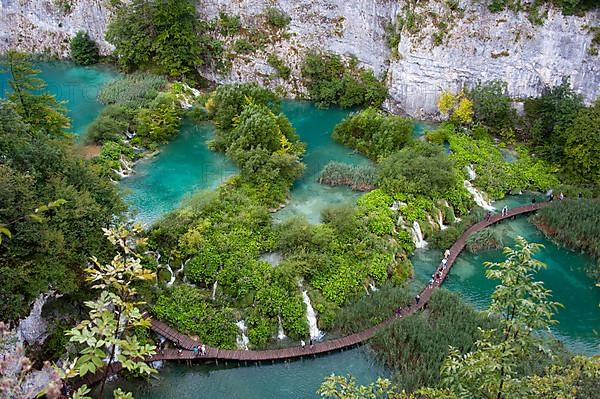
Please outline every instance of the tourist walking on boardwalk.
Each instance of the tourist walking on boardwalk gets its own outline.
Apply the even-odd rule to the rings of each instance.
[[[197,345],[193,347],[194,356],[197,357],[199,352],[199,349]]]
[[[304,340],[301,340],[300,343],[302,349],[305,349],[306,344]]]
[[[418,293],[415,298],[415,301],[417,305],[419,304],[420,300],[420,296]]]
[[[507,216],[508,211],[508,207],[506,204],[502,209],[502,214],[501,212],[502,217]]]
[[[446,249],[444,253],[444,258],[447,258],[445,259],[449,258],[450,254],[450,250],[448,249]]]
[[[206,346],[203,344],[202,343],[200,350],[200,352],[201,356],[205,356],[206,354]]]
[[[486,214],[486,221],[489,222],[491,218],[491,212],[488,211]]]

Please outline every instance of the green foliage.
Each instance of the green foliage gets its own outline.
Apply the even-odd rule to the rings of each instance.
[[[396,286],[390,283],[386,283],[377,290],[368,295],[364,296],[342,308],[336,313],[333,327],[335,331],[339,331],[341,335],[349,335],[353,333],[359,332],[378,324],[392,317],[399,306],[403,307],[407,305],[411,302],[412,298],[408,289]],[[375,337],[375,347],[377,341]]]
[[[218,24],[221,35],[226,36],[233,36],[239,33],[242,26],[240,16],[236,15],[229,15],[222,11],[219,14]]]
[[[480,328],[489,329],[496,325],[495,321],[487,318],[485,314],[478,312],[461,300],[459,295],[442,289],[434,290],[426,311],[397,320],[378,333],[370,342],[380,359],[392,370],[394,383],[410,391],[426,386],[436,386],[441,381],[440,368],[449,351],[449,346],[456,348],[463,353],[473,350],[475,341],[480,337]]]
[[[120,104],[110,104],[104,108],[100,114],[87,129],[84,136],[87,143],[102,144],[108,141],[117,141],[123,138],[124,133],[128,131],[134,121],[136,111],[132,106]]]
[[[564,149],[565,155],[564,169],[569,175],[573,176],[579,181],[600,185],[600,98],[592,106],[583,108],[577,113],[572,123],[566,129],[565,134],[567,138]]]
[[[473,102],[462,91],[456,94],[447,91],[441,93],[437,103],[438,108],[441,113],[447,115],[451,123],[458,125],[468,125],[472,122],[473,114]]]
[[[107,40],[115,46],[114,54],[117,58],[120,65],[129,70],[156,65],[162,73],[175,77],[179,77],[195,74],[195,68],[202,63],[200,56],[203,50],[199,39],[200,27],[198,21],[194,4],[188,0],[133,0],[129,5],[121,4],[108,26],[106,34]]]
[[[333,105],[338,105],[343,108],[348,108],[356,106],[380,106],[387,96],[387,90],[383,82],[377,79],[372,71],[362,68],[357,68],[352,62],[348,65],[342,61],[339,55],[312,51],[306,55],[301,68],[303,78],[311,99],[319,106],[326,107]]]
[[[455,185],[457,178],[453,168],[454,164],[448,157],[441,148],[422,142],[413,142],[412,144],[384,159],[380,165],[378,183],[381,188],[392,196],[398,194],[423,195],[435,199],[442,199],[449,188]]]
[[[89,36],[87,32],[79,31],[71,40],[70,47],[71,57],[77,64],[84,65],[89,65],[97,63],[99,58],[99,51],[96,44]]]
[[[448,138],[452,152],[451,157],[455,163],[457,170],[463,171],[463,177],[467,178],[466,166],[473,165],[477,175],[474,184],[495,199],[502,198],[510,191],[528,190],[537,191],[544,191],[557,185],[558,181],[552,168],[544,161],[531,157],[524,148],[519,148],[519,158],[513,163],[505,161],[499,149],[488,139],[477,140],[461,133],[455,133]]]
[[[70,126],[70,122],[66,115],[66,110],[63,103],[58,102],[54,96],[45,91],[46,83],[37,76],[41,71],[33,68],[26,55],[10,49],[6,54],[6,58],[0,63],[0,73],[7,73],[10,77],[8,82],[7,99],[13,103],[16,111],[21,117],[24,123],[37,131],[53,137],[60,137],[65,135],[65,129]],[[22,134],[32,134],[29,129],[23,129]]]
[[[317,179],[320,184],[324,184],[332,186],[348,186],[354,190],[361,191],[369,191],[375,188],[375,184],[377,173],[376,168],[370,165],[361,166],[330,161],[319,174]]]
[[[291,20],[288,14],[287,14],[282,10],[278,8],[274,7],[269,7],[265,9],[264,14],[266,18],[268,24],[272,27],[276,29],[282,29],[288,26]]]
[[[99,101],[105,104],[121,104],[137,108],[149,105],[151,101],[155,99],[161,89],[166,86],[167,80],[162,76],[144,73],[133,73],[119,79],[106,83],[101,89],[98,95]]]
[[[256,47],[247,40],[243,38],[240,38],[235,41],[232,48],[236,53],[241,54],[249,54],[254,52]]]
[[[474,116],[476,120],[486,125],[494,132],[499,132],[503,129],[512,129],[514,125],[516,117],[516,113],[512,106],[512,100],[507,94],[507,86],[506,82],[496,80],[483,83],[479,83],[467,92],[467,96],[473,101]]]
[[[268,64],[274,68],[277,72],[277,76],[285,80],[289,79],[291,75],[291,68],[286,65],[281,59],[274,54],[269,54],[267,60]]]
[[[114,362],[119,362],[125,370],[147,376],[157,371],[143,360],[156,353],[154,344],[143,343],[138,334],[150,327],[150,319],[145,317],[138,307],[146,303],[137,299],[137,291],[133,284],[137,282],[156,280],[155,274],[144,268],[139,262],[140,256],[135,252],[134,245],[143,246],[143,241],[136,241],[135,235],[141,231],[136,229],[130,231],[122,227],[110,230],[103,229],[107,239],[117,247],[117,255],[107,264],[101,264],[95,257],[91,257],[92,265],[84,270],[87,281],[92,284],[92,288],[101,290],[98,299],[84,303],[89,309],[89,320],[84,320],[67,332],[71,342],[79,344],[78,356],[72,363],[66,362],[63,370],[65,379],[97,372],[101,367],[105,366],[104,359],[108,359],[106,365],[109,369]],[[103,398],[105,384],[110,374],[105,373],[100,381],[100,391],[98,397]]]
[[[134,157],[133,149],[129,146],[123,144],[119,142],[111,141],[105,142],[99,155],[95,160],[94,168],[99,175],[113,179],[118,178],[115,171],[122,169],[122,160],[129,161]]]
[[[199,336],[201,342],[211,346],[228,349],[235,348],[237,330],[232,312],[228,309],[211,303],[206,296],[196,289],[187,285],[178,285],[161,295],[152,309],[157,318],[164,320],[182,332]]]
[[[374,160],[384,158],[401,149],[410,141],[413,128],[413,124],[409,118],[386,114],[382,112],[370,107],[346,118],[335,127],[332,136],[335,140],[356,149]]]
[[[550,162],[561,162],[564,158],[565,145],[568,138],[567,130],[583,106],[582,96],[573,91],[568,80],[564,79],[561,85],[544,88],[541,97],[527,99],[524,103],[526,129],[525,130],[526,136],[522,138],[531,142],[536,147],[536,152]]]
[[[539,210],[533,219],[534,222],[545,234],[572,249],[585,251],[597,260],[596,270],[589,271],[600,281],[600,199],[582,200],[567,199],[562,201],[556,201],[548,206]]]
[[[179,104],[172,95],[165,93],[161,93],[150,103],[148,108],[141,109],[136,116],[137,133],[136,140],[140,140],[143,144],[149,147],[159,144],[164,144],[172,137],[176,135],[180,125],[182,113]]]
[[[564,15],[582,15],[587,11],[598,6],[593,0],[541,0],[533,2],[528,2],[521,0],[492,0],[488,5],[488,9],[492,12],[498,12],[509,9],[515,12],[524,11],[529,14],[529,19],[540,25],[543,24],[544,18],[540,18],[538,14],[544,7],[553,6],[559,7]]]
[[[504,246],[501,234],[490,228],[489,228],[473,234],[468,238],[466,243],[466,247],[469,252],[474,253],[484,250],[495,249],[499,249]]]
[[[18,107],[10,102],[2,101],[0,105],[0,157],[3,161],[0,167],[0,222],[19,220],[11,225],[12,239],[2,241],[0,249],[0,315],[5,320],[15,320],[27,313],[30,302],[51,287],[61,293],[68,293],[76,290],[80,282],[79,276],[89,254],[93,253],[102,259],[109,254],[106,241],[100,229],[117,220],[124,207],[114,186],[108,181],[99,178],[84,161],[76,158],[71,144],[62,140],[55,140],[47,136],[45,125],[27,124],[16,111]],[[47,221],[43,224],[31,218],[21,218],[40,206],[56,200],[60,198],[66,201],[62,206],[47,212]]]

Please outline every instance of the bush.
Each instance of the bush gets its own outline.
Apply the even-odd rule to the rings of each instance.
[[[161,89],[167,84],[167,80],[162,76],[144,73],[134,73],[105,84],[100,91],[98,95],[98,100],[104,104],[125,104],[136,108],[147,106],[151,101],[155,99]]]
[[[102,144],[108,141],[118,141],[123,138],[123,134],[128,130],[134,120],[136,110],[128,105],[112,104],[104,108],[100,114],[87,129],[85,135],[85,141],[88,143]]]
[[[85,65],[89,65],[97,63],[99,58],[99,51],[96,44],[89,36],[87,32],[79,31],[71,40],[70,47],[71,57],[76,64]]]
[[[278,29],[282,29],[288,26],[291,20],[291,18],[284,11],[274,7],[267,7],[264,12],[267,22],[271,27]]]
[[[158,144],[165,144],[169,139],[177,134],[181,120],[181,111],[179,105],[173,97],[166,93],[161,93],[150,103],[149,108],[141,109],[136,118],[137,129],[136,130],[137,134],[135,140],[140,140],[145,146],[152,147]]]
[[[241,23],[239,15],[229,15],[221,11],[219,14],[218,24],[220,29],[220,33],[224,36],[231,36],[235,35],[239,33],[241,28]]]
[[[346,118],[335,127],[332,136],[337,141],[356,149],[374,160],[384,158],[401,149],[411,140],[412,131],[414,126],[410,119],[398,116],[386,114],[373,108],[368,108]]]
[[[359,191],[369,191],[375,188],[375,182],[377,173],[376,168],[370,165],[364,166],[360,166],[330,161],[319,174],[317,179],[320,184],[324,184],[332,186],[349,186],[351,189]]]
[[[245,39],[243,38],[239,38],[241,39],[236,40],[233,45],[233,49],[236,53],[241,54],[249,54],[255,51],[255,47],[249,42]]]
[[[333,105],[338,105],[343,108],[348,108],[356,106],[380,106],[387,96],[387,89],[383,83],[375,77],[372,71],[360,68],[353,65],[346,66],[338,54],[322,53],[312,51],[306,55],[301,69],[303,78],[311,99],[319,106],[326,107]]]
[[[283,61],[274,54],[269,54],[267,61],[269,65],[273,67],[277,72],[277,76],[285,80],[289,79],[291,75],[291,68],[285,65]]]
[[[479,83],[472,89],[467,92],[467,96],[473,101],[473,107],[475,119],[483,123],[495,132],[499,132],[503,129],[513,129],[517,117],[516,112],[512,106],[512,100],[507,94],[507,86],[506,82],[495,80],[484,83]]]

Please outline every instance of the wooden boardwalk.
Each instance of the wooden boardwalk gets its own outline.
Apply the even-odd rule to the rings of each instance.
[[[205,355],[195,354],[193,348],[202,344],[198,341],[177,331],[163,322],[153,319],[151,323],[151,330],[177,345],[181,349],[165,349],[150,357],[147,361],[178,360],[206,360],[247,362],[278,361],[322,354],[355,346],[367,340],[395,319],[393,314],[389,319],[377,325],[357,333],[348,336],[307,345],[303,348],[299,346],[280,349],[266,350],[228,350],[205,346],[206,350]],[[441,277],[434,280],[433,284],[428,284],[420,293],[420,300],[418,304],[413,301],[410,305],[402,308],[401,315],[406,316],[412,314],[423,308],[429,300],[434,290],[442,284],[449,273],[454,263],[464,248],[467,240],[471,235],[482,230],[487,227],[505,219],[524,214],[531,213],[548,204],[548,201],[512,208],[505,216],[498,214],[494,215],[488,220],[481,221],[468,228],[452,246],[444,270],[440,262],[436,271]],[[95,375],[85,379],[88,385],[94,382],[94,376],[99,377],[101,375]],[[120,364],[114,367],[120,369]]]

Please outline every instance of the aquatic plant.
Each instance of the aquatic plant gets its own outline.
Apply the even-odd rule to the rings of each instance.
[[[133,73],[116,80],[107,83],[103,86],[98,94],[98,100],[105,104],[123,104],[135,107],[143,107],[149,105],[150,102],[155,99],[159,92],[167,83],[166,77],[148,73]]]
[[[353,165],[334,161],[330,161],[319,174],[317,181],[322,184],[333,186],[348,186],[354,190],[361,191],[369,191],[375,188],[376,172],[377,174],[376,168],[370,165]]]

